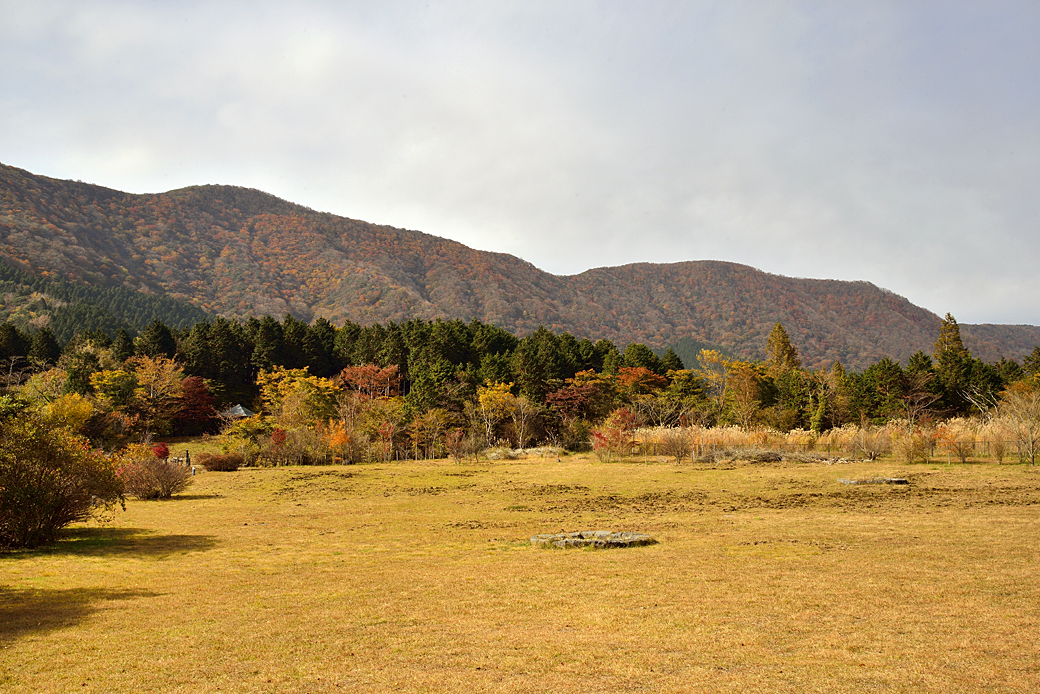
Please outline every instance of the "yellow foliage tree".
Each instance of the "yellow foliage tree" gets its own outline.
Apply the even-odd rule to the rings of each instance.
[[[415,417],[412,421],[409,428],[416,455],[421,451],[425,459],[436,458],[438,445],[443,435],[449,419],[449,413],[442,408],[433,408]]]
[[[67,391],[68,375],[64,369],[53,368],[32,375],[21,387],[20,391],[25,398],[31,402],[38,403],[47,403],[58,399]]]
[[[316,423],[326,421],[336,414],[339,389],[332,379],[311,376],[307,368],[291,369],[275,366],[272,370],[259,372],[257,379],[265,409],[283,426],[312,426]]]
[[[94,412],[94,405],[89,399],[76,393],[70,393],[44,405],[41,409],[43,420],[47,423],[66,427],[71,430],[78,432],[82,430]]]
[[[721,412],[725,405],[729,372],[729,361],[717,350],[701,350],[697,358],[698,366],[693,373],[705,383],[707,396],[716,404],[717,409]]]
[[[380,441],[382,460],[388,462],[393,459],[395,439],[398,435],[401,425],[405,420],[406,404],[403,398],[399,397],[379,398],[368,402],[361,413],[362,430],[372,439]]]
[[[126,411],[133,403],[138,383],[134,373],[120,369],[104,370],[90,374],[89,379],[93,390],[99,402],[106,409],[122,412]]]
[[[493,382],[477,388],[477,404],[476,413],[485,430],[486,443],[490,447],[493,443],[495,427],[513,411],[514,403],[514,398],[511,392],[514,383]]]
[[[126,364],[132,369],[136,384],[134,391],[134,406],[138,411],[147,432],[166,427],[175,414],[182,388],[184,377],[183,369],[172,359],[162,356],[140,356],[128,360]]]

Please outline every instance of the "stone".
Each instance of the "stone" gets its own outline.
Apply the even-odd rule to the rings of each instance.
[[[658,543],[649,534],[626,532],[599,531],[583,531],[536,535],[531,538],[531,544],[540,547],[573,548],[590,547],[599,549],[616,548],[650,545]]]
[[[882,484],[905,485],[909,485],[910,484],[909,480],[902,478],[886,478],[878,477],[880,478],[858,479],[839,479],[838,481],[843,484],[849,485],[872,484]]]

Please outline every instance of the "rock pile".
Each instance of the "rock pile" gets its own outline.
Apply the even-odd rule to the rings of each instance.
[[[838,481],[843,484],[850,485],[873,484],[882,484],[905,485],[910,484],[909,480],[902,478],[887,478],[877,477],[879,478],[857,479],[839,479]]]
[[[648,534],[629,532],[595,531],[580,531],[561,533],[536,535],[530,538],[532,545],[543,547],[570,548],[590,547],[597,548],[617,548],[657,544],[657,542]]]

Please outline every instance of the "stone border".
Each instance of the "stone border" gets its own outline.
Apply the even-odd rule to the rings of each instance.
[[[530,540],[532,545],[545,548],[573,548],[590,547],[599,549],[633,547],[658,544],[649,534],[629,532],[602,531],[584,531],[535,535]]]
[[[858,479],[839,479],[838,481],[843,484],[850,485],[875,484],[910,485],[909,479],[901,478],[888,478],[878,477],[880,478]]]

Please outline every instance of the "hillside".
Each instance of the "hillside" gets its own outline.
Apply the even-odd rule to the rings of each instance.
[[[122,329],[130,332],[139,331],[157,319],[173,328],[189,328],[199,322],[214,318],[190,302],[138,291],[120,286],[96,286],[62,279],[51,280],[21,271],[0,261],[0,322],[10,322],[24,332],[46,326],[60,343],[65,343],[81,331],[103,330],[110,333]]]
[[[198,186],[158,194],[134,195],[88,184],[51,179],[0,164],[0,256],[22,270],[51,280],[83,281],[99,287],[123,287],[193,304],[205,312],[234,318],[291,313],[307,321],[321,315],[339,324],[346,319],[361,323],[401,321],[411,318],[478,318],[522,335],[542,325],[593,339],[605,337],[623,345],[636,340],[660,347],[686,338],[723,347],[732,354],[761,357],[769,330],[778,320],[785,325],[808,366],[839,360],[858,369],[886,355],[903,359],[919,349],[930,351],[941,321],[936,315],[870,283],[785,278],[733,263],[706,261],[599,268],[573,276],[553,276],[512,255],[477,251],[451,240],[318,212],[255,190],[226,186]],[[981,358],[1020,357],[1040,341],[1040,328],[1029,326],[964,326],[966,345]]]

